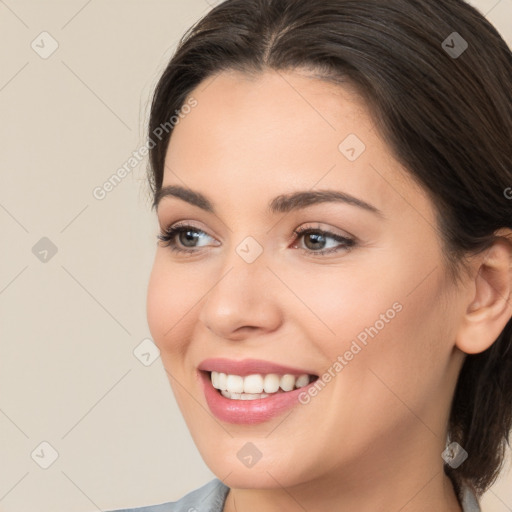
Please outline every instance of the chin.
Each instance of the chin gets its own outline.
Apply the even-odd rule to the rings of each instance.
[[[291,487],[305,482],[311,479],[309,472],[298,467],[295,469],[300,469],[300,474],[289,470],[291,462],[279,456],[265,459],[264,455],[251,466],[246,466],[237,456],[238,446],[237,451],[226,448],[225,452],[221,453],[204,452],[200,451],[202,457],[206,464],[213,473],[228,486],[233,488],[256,489],[273,489],[283,487]],[[244,442],[237,440],[237,445],[244,446]]]

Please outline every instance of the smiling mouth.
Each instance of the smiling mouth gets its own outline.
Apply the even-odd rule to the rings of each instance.
[[[209,371],[204,373],[206,373],[216,391],[226,398],[234,400],[252,400],[266,398],[277,394],[286,393],[304,387],[318,379],[318,375],[308,374],[303,374],[299,375],[270,373],[266,374],[254,374],[243,376],[213,371]]]

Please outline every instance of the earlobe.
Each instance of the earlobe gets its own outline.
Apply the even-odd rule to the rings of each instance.
[[[512,231],[507,229],[496,232],[497,237],[490,248],[485,251],[482,256],[476,260],[478,265],[472,285],[473,292],[459,327],[456,338],[456,346],[462,351],[468,354],[474,354],[482,352],[489,348],[499,336],[512,316],[512,241],[510,237]]]

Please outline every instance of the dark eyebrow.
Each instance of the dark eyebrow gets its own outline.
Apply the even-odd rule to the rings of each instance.
[[[268,206],[269,213],[285,213],[295,210],[305,208],[314,204],[328,202],[341,202],[347,204],[353,205],[384,217],[383,213],[376,207],[364,201],[349,194],[343,192],[332,190],[320,190],[316,191],[301,191],[280,195],[271,200]],[[199,192],[183,187],[175,185],[171,185],[162,188],[156,193],[153,206],[157,208],[161,200],[165,197],[175,197],[191,204],[211,213],[216,213],[213,205],[208,198]]]
[[[153,204],[153,208],[157,208],[161,200],[165,197],[175,197],[191,204],[211,213],[216,213],[212,204],[203,194],[187,188],[175,185],[172,185],[161,188],[155,195]]]

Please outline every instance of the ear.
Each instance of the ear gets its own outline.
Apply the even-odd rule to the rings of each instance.
[[[455,343],[460,350],[468,354],[473,354],[482,352],[489,348],[496,340],[512,316],[512,230],[502,229],[495,232],[496,238],[492,246],[476,259],[475,275],[471,283],[471,296],[457,333]]]

